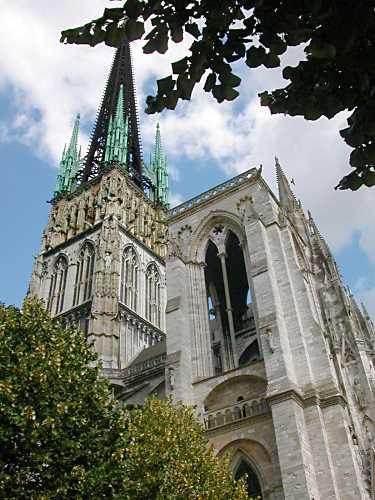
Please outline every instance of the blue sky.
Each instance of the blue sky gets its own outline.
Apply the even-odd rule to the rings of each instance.
[[[0,199],[2,222],[0,253],[0,301],[19,305],[24,297],[31,272],[33,257],[38,251],[43,228],[47,220],[51,195],[64,142],[68,141],[75,113],[81,112],[83,125],[80,141],[85,147],[114,51],[105,47],[96,48],[61,46],[58,41],[60,29],[79,24],[100,13],[105,1],[98,0],[65,1],[58,11],[51,11],[48,0],[39,0],[37,4],[19,0],[2,7],[2,31],[0,35],[0,165],[2,177]],[[301,119],[270,115],[268,111],[260,107],[256,94],[266,88],[274,88],[282,83],[279,70],[250,70],[239,66],[238,71],[243,80],[240,100],[219,105],[201,91],[194,92],[193,101],[159,116],[164,147],[170,164],[172,199],[176,203],[193,196],[249,168],[262,164],[265,178],[274,190],[274,155],[278,156],[288,176],[296,181],[295,191],[305,208],[311,210],[318,225],[333,250],[346,282],[375,315],[375,221],[373,217],[375,190],[364,189],[356,193],[336,192],[332,188],[348,169],[348,151],[339,137],[338,130],[345,127],[345,116],[308,123]],[[133,48],[144,149],[147,158],[152,145],[157,118],[144,115],[142,111],[145,95],[152,90],[154,79],[167,75],[170,61],[181,58],[185,46],[173,46],[169,56],[142,56],[139,45]],[[286,63],[291,63],[302,55],[297,52],[287,56]]]

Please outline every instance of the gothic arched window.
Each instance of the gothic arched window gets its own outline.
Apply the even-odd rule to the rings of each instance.
[[[51,278],[49,296],[47,308],[50,313],[57,314],[63,310],[66,284],[68,267],[68,262],[66,256],[60,255],[57,259],[54,266],[53,271]]]
[[[74,292],[73,305],[77,305],[91,298],[93,285],[93,278],[95,262],[95,250],[93,244],[87,241],[83,246],[80,252],[79,258],[77,264]]]
[[[253,469],[247,461],[243,458],[241,458],[238,463],[234,470],[234,478],[236,481],[246,475],[246,479],[247,491],[249,497],[262,499],[262,493],[260,483],[257,475]]]
[[[122,302],[130,308],[135,311],[137,310],[138,286],[138,279],[139,265],[136,253],[132,246],[127,246],[123,252],[122,261],[121,276],[120,301]]]
[[[148,267],[146,271],[146,282],[145,305],[145,313],[146,319],[157,326],[161,327],[161,280],[159,272],[155,263],[151,263]]]

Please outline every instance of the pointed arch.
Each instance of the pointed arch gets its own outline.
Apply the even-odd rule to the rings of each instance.
[[[81,247],[81,248],[77,262],[74,290],[73,305],[78,305],[90,299],[92,295],[93,287],[93,280],[95,264],[95,249],[94,245],[90,240],[86,240]]]
[[[246,483],[248,496],[252,498],[263,499],[262,490],[260,475],[255,465],[251,460],[242,450],[238,450],[233,457],[231,465],[233,476],[236,481],[246,476]]]
[[[133,310],[137,312],[138,306],[139,276],[139,259],[136,250],[132,245],[126,246],[122,255],[121,277],[120,282],[120,301]]]
[[[155,262],[151,262],[147,267],[145,276],[146,280],[145,301],[145,315],[146,319],[155,325],[161,328],[161,312],[162,308],[161,301],[161,277],[159,271]]]
[[[245,349],[242,352],[239,357],[239,366],[244,366],[252,362],[252,361],[259,360],[261,356],[260,353],[258,341],[259,340],[255,339],[250,343],[249,343]]]
[[[50,313],[55,315],[61,313],[64,307],[65,292],[66,286],[68,267],[68,258],[64,254],[60,254],[56,259],[53,268],[53,272],[51,277],[49,295],[47,306],[47,308]]]
[[[237,236],[238,240],[242,243],[245,239],[245,233],[240,219],[236,214],[221,210],[216,210],[209,213],[209,216],[200,223],[192,236],[192,243],[190,255],[192,260],[200,262],[203,262],[206,253],[210,232],[216,224],[223,224]]]

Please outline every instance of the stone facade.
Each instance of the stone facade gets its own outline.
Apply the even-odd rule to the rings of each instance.
[[[166,210],[150,202],[133,182],[119,169],[113,168],[68,197],[61,197],[53,202],[51,213],[43,238],[41,252],[35,262],[29,293],[43,299],[47,306],[51,303],[51,313],[62,318],[68,323],[80,324],[89,340],[94,342],[104,369],[119,370],[126,367],[146,346],[150,346],[164,338],[165,325],[164,314],[160,315],[159,324],[153,324],[147,316],[145,294],[147,269],[151,266],[158,272],[160,293],[159,306],[164,311],[166,301],[165,266],[163,257],[166,253]],[[121,297],[124,249],[133,248],[136,261],[136,299],[131,308]],[[79,282],[85,287],[85,269],[80,275],[77,271],[83,246],[89,242],[94,247],[91,293],[79,301],[75,300],[75,291]],[[56,264],[62,256],[66,259],[67,267],[64,286],[62,306],[57,309],[49,297],[60,292],[51,289]]]
[[[251,475],[249,492],[259,491],[265,500],[374,499],[374,381],[375,329],[367,313],[359,308],[350,292],[343,284],[335,262],[311,215],[305,216],[277,162],[279,196],[275,196],[262,178],[261,169],[253,169],[169,211],[149,201],[122,171],[113,168],[68,196],[55,200],[31,280],[30,293],[43,298],[53,314],[73,323],[79,322],[89,339],[93,339],[104,367],[104,374],[112,380],[120,400],[129,405],[140,404],[150,394],[170,394],[173,398],[195,406],[197,415],[218,455],[229,454],[235,477],[245,463]],[[79,278],[77,269],[88,269],[92,261],[83,251],[86,240],[95,248],[92,288],[87,279]],[[91,292],[82,303],[75,304],[80,282]],[[132,268],[123,255],[129,245],[134,249]],[[134,293],[132,307],[126,304],[128,295]],[[62,307],[61,302],[60,283],[65,283]],[[126,269],[137,269],[125,281]]]

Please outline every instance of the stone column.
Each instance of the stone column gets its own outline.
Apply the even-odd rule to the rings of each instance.
[[[314,471],[312,454],[304,420],[303,409],[292,395],[282,399],[271,401],[272,414],[274,423],[277,446],[285,498],[289,500],[325,500],[329,497],[319,495],[317,483]]]
[[[167,352],[167,362],[168,368],[174,369],[174,380],[173,395],[174,399],[179,400],[187,404],[194,404],[192,392],[193,370],[193,352],[192,323],[190,311],[190,306],[188,294],[189,278],[189,273],[186,265],[179,257],[173,257],[166,261],[166,269],[167,289],[168,297],[166,310]]]
[[[226,264],[226,252],[221,252],[217,254],[220,260],[222,270],[224,286],[226,305],[226,309],[228,320],[229,328],[231,343],[232,358],[233,368],[236,368],[238,365],[238,359],[236,347],[235,333],[232,308],[231,305],[231,301],[229,288]]]
[[[204,269],[205,263],[189,263],[188,266],[190,278],[190,314],[193,326],[191,333],[193,337],[193,347],[192,358],[194,374],[196,378],[205,378],[213,375],[213,367],[211,343],[209,327],[208,314],[207,297],[205,285]]]

